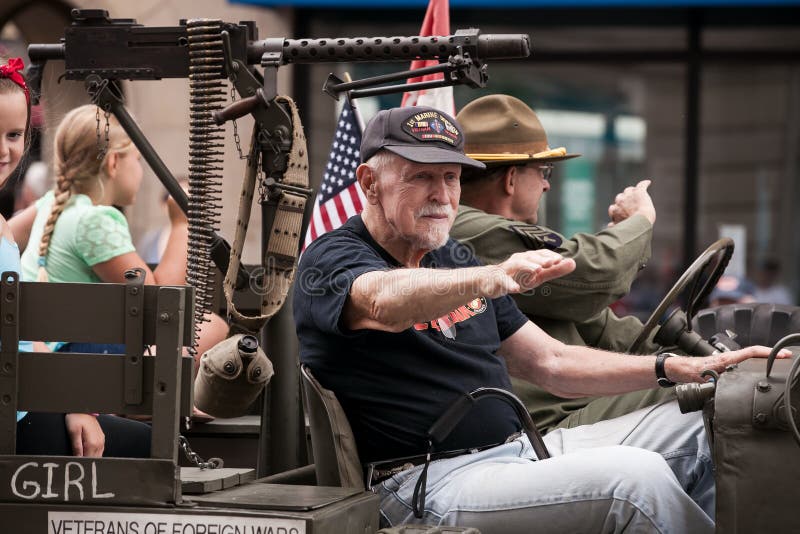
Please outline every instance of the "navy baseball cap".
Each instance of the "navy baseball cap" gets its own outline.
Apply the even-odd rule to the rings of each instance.
[[[462,128],[451,116],[434,108],[420,107],[394,108],[381,111],[369,121],[363,133],[360,153],[362,163],[366,161],[381,149],[386,149],[404,158],[417,163],[425,163],[458,164],[483,169],[485,164],[467,157],[464,153],[464,138]]]

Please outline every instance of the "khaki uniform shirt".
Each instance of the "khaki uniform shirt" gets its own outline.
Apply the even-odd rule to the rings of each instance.
[[[511,220],[466,206],[461,206],[450,234],[453,238],[471,246],[480,260],[487,264],[500,263],[516,252],[548,248],[576,261],[576,269],[568,275],[551,281],[528,293],[514,296],[516,303],[529,318],[551,336],[567,344],[591,346],[614,351],[625,351],[641,331],[642,323],[634,317],[618,318],[608,306],[629,292],[631,285],[639,270],[649,260],[651,253],[652,224],[643,216],[636,215],[595,234],[578,233],[569,240],[545,227]],[[514,379],[514,390],[526,404],[538,426],[546,431],[558,425],[572,413],[586,407],[594,398],[562,399],[526,382]],[[623,413],[605,410],[603,418],[620,415],[639,407],[641,399],[637,398],[618,409]],[[582,422],[591,422],[591,418],[581,417]]]

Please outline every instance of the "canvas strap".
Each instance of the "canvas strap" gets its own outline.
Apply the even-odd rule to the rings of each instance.
[[[247,316],[237,310],[233,301],[234,287],[250,217],[253,198],[257,184],[260,148],[258,142],[258,132],[254,129],[249,157],[241,194],[235,237],[230,256],[230,261],[223,285],[229,314],[234,324],[256,334],[280,308],[285,300],[294,277],[306,199],[304,195],[284,190],[277,202],[276,214],[269,230],[267,249],[262,262],[263,278],[258,285],[261,296],[261,315]],[[286,96],[279,96],[275,100],[286,104],[291,111],[293,131],[292,144],[286,169],[279,183],[304,189],[308,188],[308,160],[306,140],[296,105],[292,99]]]

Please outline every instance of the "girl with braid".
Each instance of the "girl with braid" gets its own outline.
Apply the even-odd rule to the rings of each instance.
[[[22,279],[58,282],[98,282],[125,283],[125,270],[139,267],[145,270],[147,284],[185,285],[188,238],[188,220],[171,196],[167,203],[171,229],[164,254],[157,268],[152,272],[135,250],[125,216],[113,206],[128,206],[133,204],[143,176],[140,153],[112,114],[107,117],[95,105],[85,105],[70,111],[64,118],[56,131],[54,147],[54,173],[57,179],[54,188],[18,217],[32,221],[28,245],[22,256]],[[198,356],[227,336],[227,323],[218,316],[212,313],[201,327],[198,339]],[[124,345],[71,344],[57,348],[57,351],[125,353]]]
[[[110,416],[96,416],[92,414],[77,414],[35,413],[17,412],[16,449],[17,454],[33,455],[37,454],[91,456],[149,456],[150,427],[140,423]],[[21,59],[14,58],[4,62],[0,61],[0,186],[5,184],[22,159],[30,139],[30,93],[22,73],[23,64]],[[0,272],[11,271],[20,272],[20,255],[9,224],[0,216]],[[19,351],[32,351],[31,343],[22,341],[19,347]]]
[[[41,281],[66,282],[125,282],[124,271],[139,266],[145,269],[147,284],[185,285],[185,271],[188,236],[188,221],[174,201],[170,201],[169,217],[172,229],[163,260],[153,273],[135,251],[125,217],[115,206],[127,206],[133,204],[143,176],[140,154],[112,114],[107,118],[95,105],[85,105],[70,111],[61,122],[56,132],[54,147],[54,172],[56,179],[54,188],[35,203],[35,215],[27,247],[22,257],[23,278]],[[109,128],[105,134],[105,121]]]
[[[55,134],[53,157],[56,182],[52,190],[12,220],[18,240],[23,232],[17,228],[31,228],[22,258],[22,276],[24,280],[63,282],[94,282],[125,283],[124,272],[137,266],[145,271],[145,284],[185,285],[188,238],[188,220],[172,197],[168,199],[168,214],[171,228],[164,253],[158,267],[152,272],[135,250],[125,216],[113,206],[128,206],[134,203],[143,175],[141,155],[114,116],[105,114],[95,105],[84,105],[69,112],[62,120]],[[227,336],[228,324],[216,314],[209,314],[201,326],[198,338],[197,357]],[[57,352],[73,352],[125,354],[125,345],[87,343],[67,343],[54,346]],[[193,419],[198,422],[210,419],[208,415],[195,409]]]

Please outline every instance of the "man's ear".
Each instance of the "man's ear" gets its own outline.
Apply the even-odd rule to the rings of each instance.
[[[367,200],[371,204],[377,204],[377,193],[376,176],[372,168],[365,164],[360,164],[356,170],[356,178]]]
[[[517,167],[512,165],[512,166],[507,167],[500,181],[501,186],[504,193],[509,196],[513,196],[515,189],[518,184],[519,177]]]

